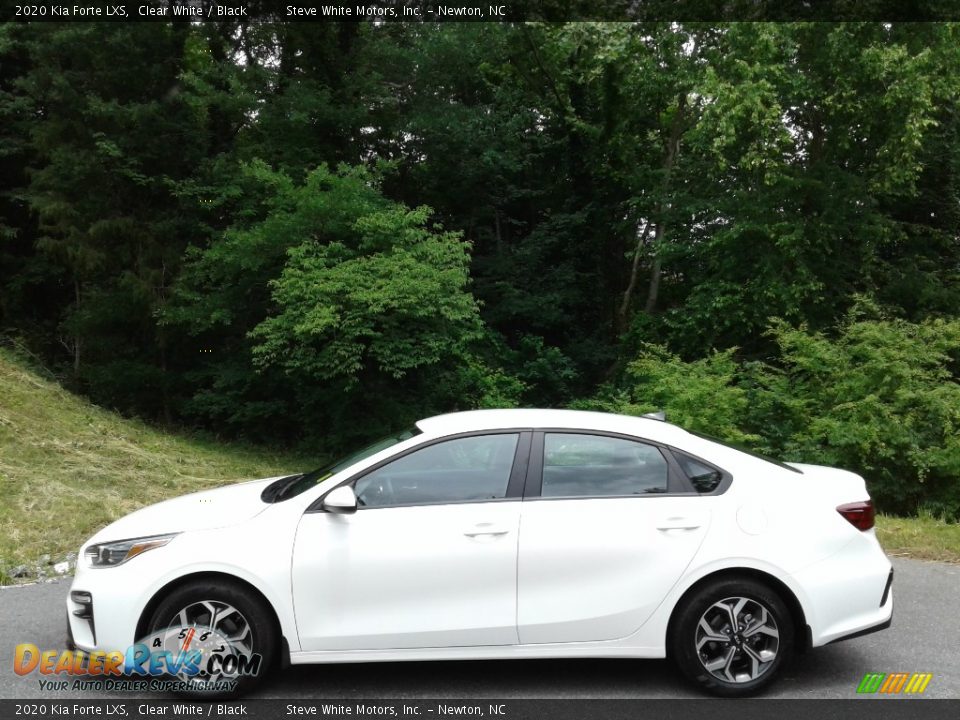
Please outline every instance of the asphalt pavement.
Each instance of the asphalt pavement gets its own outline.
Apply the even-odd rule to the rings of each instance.
[[[515,660],[389,663],[296,666],[275,674],[253,697],[293,699],[458,698],[660,698],[703,697],[683,681],[668,660]],[[764,697],[777,698],[851,698],[865,672],[930,672],[934,675],[923,697],[960,699],[960,566],[895,558],[895,610],[893,626],[885,631],[817,649],[798,657]],[[40,690],[37,673],[21,677],[12,672],[15,645],[28,641],[43,649],[62,648],[64,637],[64,602],[70,584],[67,580],[50,583],[0,588],[0,699],[127,698],[136,696],[71,690],[59,691]]]

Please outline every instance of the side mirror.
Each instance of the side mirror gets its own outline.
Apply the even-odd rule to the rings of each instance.
[[[358,502],[353,488],[348,485],[343,485],[333,490],[325,496],[322,506],[325,511],[336,514],[352,514],[356,512],[358,507]]]

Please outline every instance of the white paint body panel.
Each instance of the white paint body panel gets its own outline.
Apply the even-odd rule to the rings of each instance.
[[[682,575],[706,535],[710,515],[697,497],[639,497],[591,499],[548,499],[524,502],[518,566],[518,631],[521,644],[533,644],[615,640],[634,634],[645,622]],[[623,572],[626,567],[643,568],[642,572]]]
[[[516,624],[516,555],[521,502],[496,502],[371,509],[350,515],[307,513],[300,522],[293,554],[292,585],[302,649],[307,650],[355,650],[432,647],[439,645],[514,645],[518,642]]]
[[[68,614],[74,641],[83,650],[123,650],[133,641],[145,607],[165,586],[199,572],[215,572],[240,579],[257,589],[273,608],[295,663],[541,657],[664,657],[668,623],[676,605],[694,584],[716,572],[744,569],[766,574],[788,589],[801,609],[815,647],[890,619],[893,594],[879,607],[890,566],[872,531],[858,532],[835,511],[836,505],[868,499],[863,479],[841,470],[801,465],[802,475],[693,435],[665,422],[605,414],[547,410],[508,410],[459,413],[420,421],[421,434],[371,456],[283,503],[265,504],[259,498],[269,479],[179,498],[138,511],[101,530],[86,544],[180,531],[171,543],[112,568],[88,568],[81,553],[72,589],[93,594],[96,641],[87,622]],[[583,499],[536,499],[361,510],[349,516],[305,512],[316,500],[358,473],[411,448],[457,433],[542,428],[618,433],[683,450],[727,470],[734,480],[722,495]],[[496,528],[498,535],[464,535],[479,527]],[[68,599],[67,610],[79,608]]]

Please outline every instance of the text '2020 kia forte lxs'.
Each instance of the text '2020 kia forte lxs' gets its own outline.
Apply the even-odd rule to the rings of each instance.
[[[84,545],[67,605],[72,642],[85,653],[127,649],[135,640],[162,635],[180,650],[211,654],[227,646],[257,660],[236,674],[236,663],[206,667],[186,680],[236,677],[241,692],[277,662],[306,663],[519,658],[673,658],[686,676],[713,693],[732,696],[754,693],[768,684],[793,652],[889,626],[892,615],[891,567],[873,532],[873,509],[862,477],[834,468],[771,462],[653,419],[560,410],[488,410],[433,417],[320,471],[235,485],[181,497],[139,510],[103,529]]]

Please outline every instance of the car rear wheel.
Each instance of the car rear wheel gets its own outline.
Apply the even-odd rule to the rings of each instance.
[[[209,697],[229,696],[248,691],[262,680],[272,666],[277,654],[279,637],[272,614],[262,599],[238,584],[218,581],[196,581],[177,588],[161,601],[152,615],[150,623],[151,637],[160,637],[165,649],[172,644],[176,656],[184,649],[198,651],[202,654],[200,674],[178,673],[174,678],[181,681],[180,694]],[[224,689],[231,681],[236,681],[231,689]]]
[[[704,585],[683,601],[672,625],[670,654],[687,677],[712,694],[729,697],[738,697],[756,694],[772,682],[792,654],[794,641],[793,620],[783,599],[769,587],[757,581],[745,578],[717,580]]]

